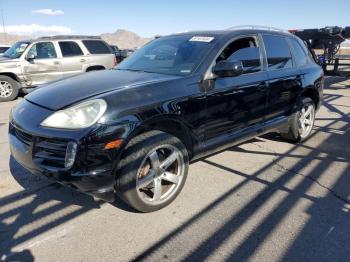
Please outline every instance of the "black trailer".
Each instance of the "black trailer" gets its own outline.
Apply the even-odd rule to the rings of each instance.
[[[342,43],[348,39],[350,39],[350,27],[343,27],[334,26],[330,27],[327,27],[316,29],[314,29],[288,30],[299,37],[309,46],[310,50],[321,49],[322,53],[317,55],[313,52],[316,58],[318,63],[323,67],[325,73],[329,75],[339,75],[346,76],[350,77],[350,71],[344,70],[346,71],[341,70],[345,67],[350,67],[350,55],[338,55],[338,52]]]

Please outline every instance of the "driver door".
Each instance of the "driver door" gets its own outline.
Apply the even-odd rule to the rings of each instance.
[[[208,118],[206,128],[206,141],[230,133],[243,131],[248,129],[253,126],[263,122],[266,112],[267,90],[267,74],[263,69],[263,63],[258,38],[255,36],[248,36],[234,40],[226,46],[218,56],[215,62],[224,61],[241,61],[243,65],[243,72],[240,76],[224,77],[216,77],[212,82],[212,87],[207,92],[207,112]]]
[[[58,78],[62,75],[60,71],[60,65],[55,46],[53,42],[37,42],[30,48],[26,56],[26,62],[22,69],[26,80],[29,85],[34,86],[40,85]]]

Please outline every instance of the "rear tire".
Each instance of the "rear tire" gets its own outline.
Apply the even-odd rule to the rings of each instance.
[[[0,76],[0,102],[12,101],[13,100],[17,98],[19,91],[19,83],[15,80],[7,76],[1,75]]]
[[[161,131],[151,131],[142,134],[132,139],[126,147],[118,167],[117,174],[117,187],[116,189],[118,196],[135,209],[142,212],[152,212],[160,209],[168,205],[175,199],[182,189],[186,180],[188,171],[189,159],[187,150],[183,143],[177,138]]]
[[[309,137],[312,132],[313,127],[315,118],[315,104],[311,98],[306,97],[301,99],[297,112],[290,116],[290,122],[288,130],[286,133],[281,132],[281,136],[285,139],[294,142],[301,142],[305,140]]]

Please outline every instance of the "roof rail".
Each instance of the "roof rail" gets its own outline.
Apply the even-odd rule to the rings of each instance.
[[[80,35],[57,35],[55,36],[47,36],[36,38],[39,40],[51,40],[68,39],[101,39],[101,37],[100,36],[96,36]]]
[[[259,29],[272,31],[287,32],[288,34],[288,31],[283,29],[272,27],[267,26],[253,25],[237,25],[239,26],[234,26],[227,29],[228,30],[246,29]]]

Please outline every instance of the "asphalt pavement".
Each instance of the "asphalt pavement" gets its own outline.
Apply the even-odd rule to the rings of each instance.
[[[191,164],[188,179],[182,193],[171,205],[157,212],[147,214],[137,213],[120,201],[108,204],[52,182],[42,177],[30,174],[22,168],[10,157],[7,134],[9,111],[19,100],[0,104],[0,261],[127,261],[134,260],[157,261],[204,261],[244,261],[350,261],[350,79],[332,77],[327,79],[323,106],[318,113],[313,132],[309,140],[300,144],[288,143],[275,134],[268,134],[227,150],[221,153]]]

